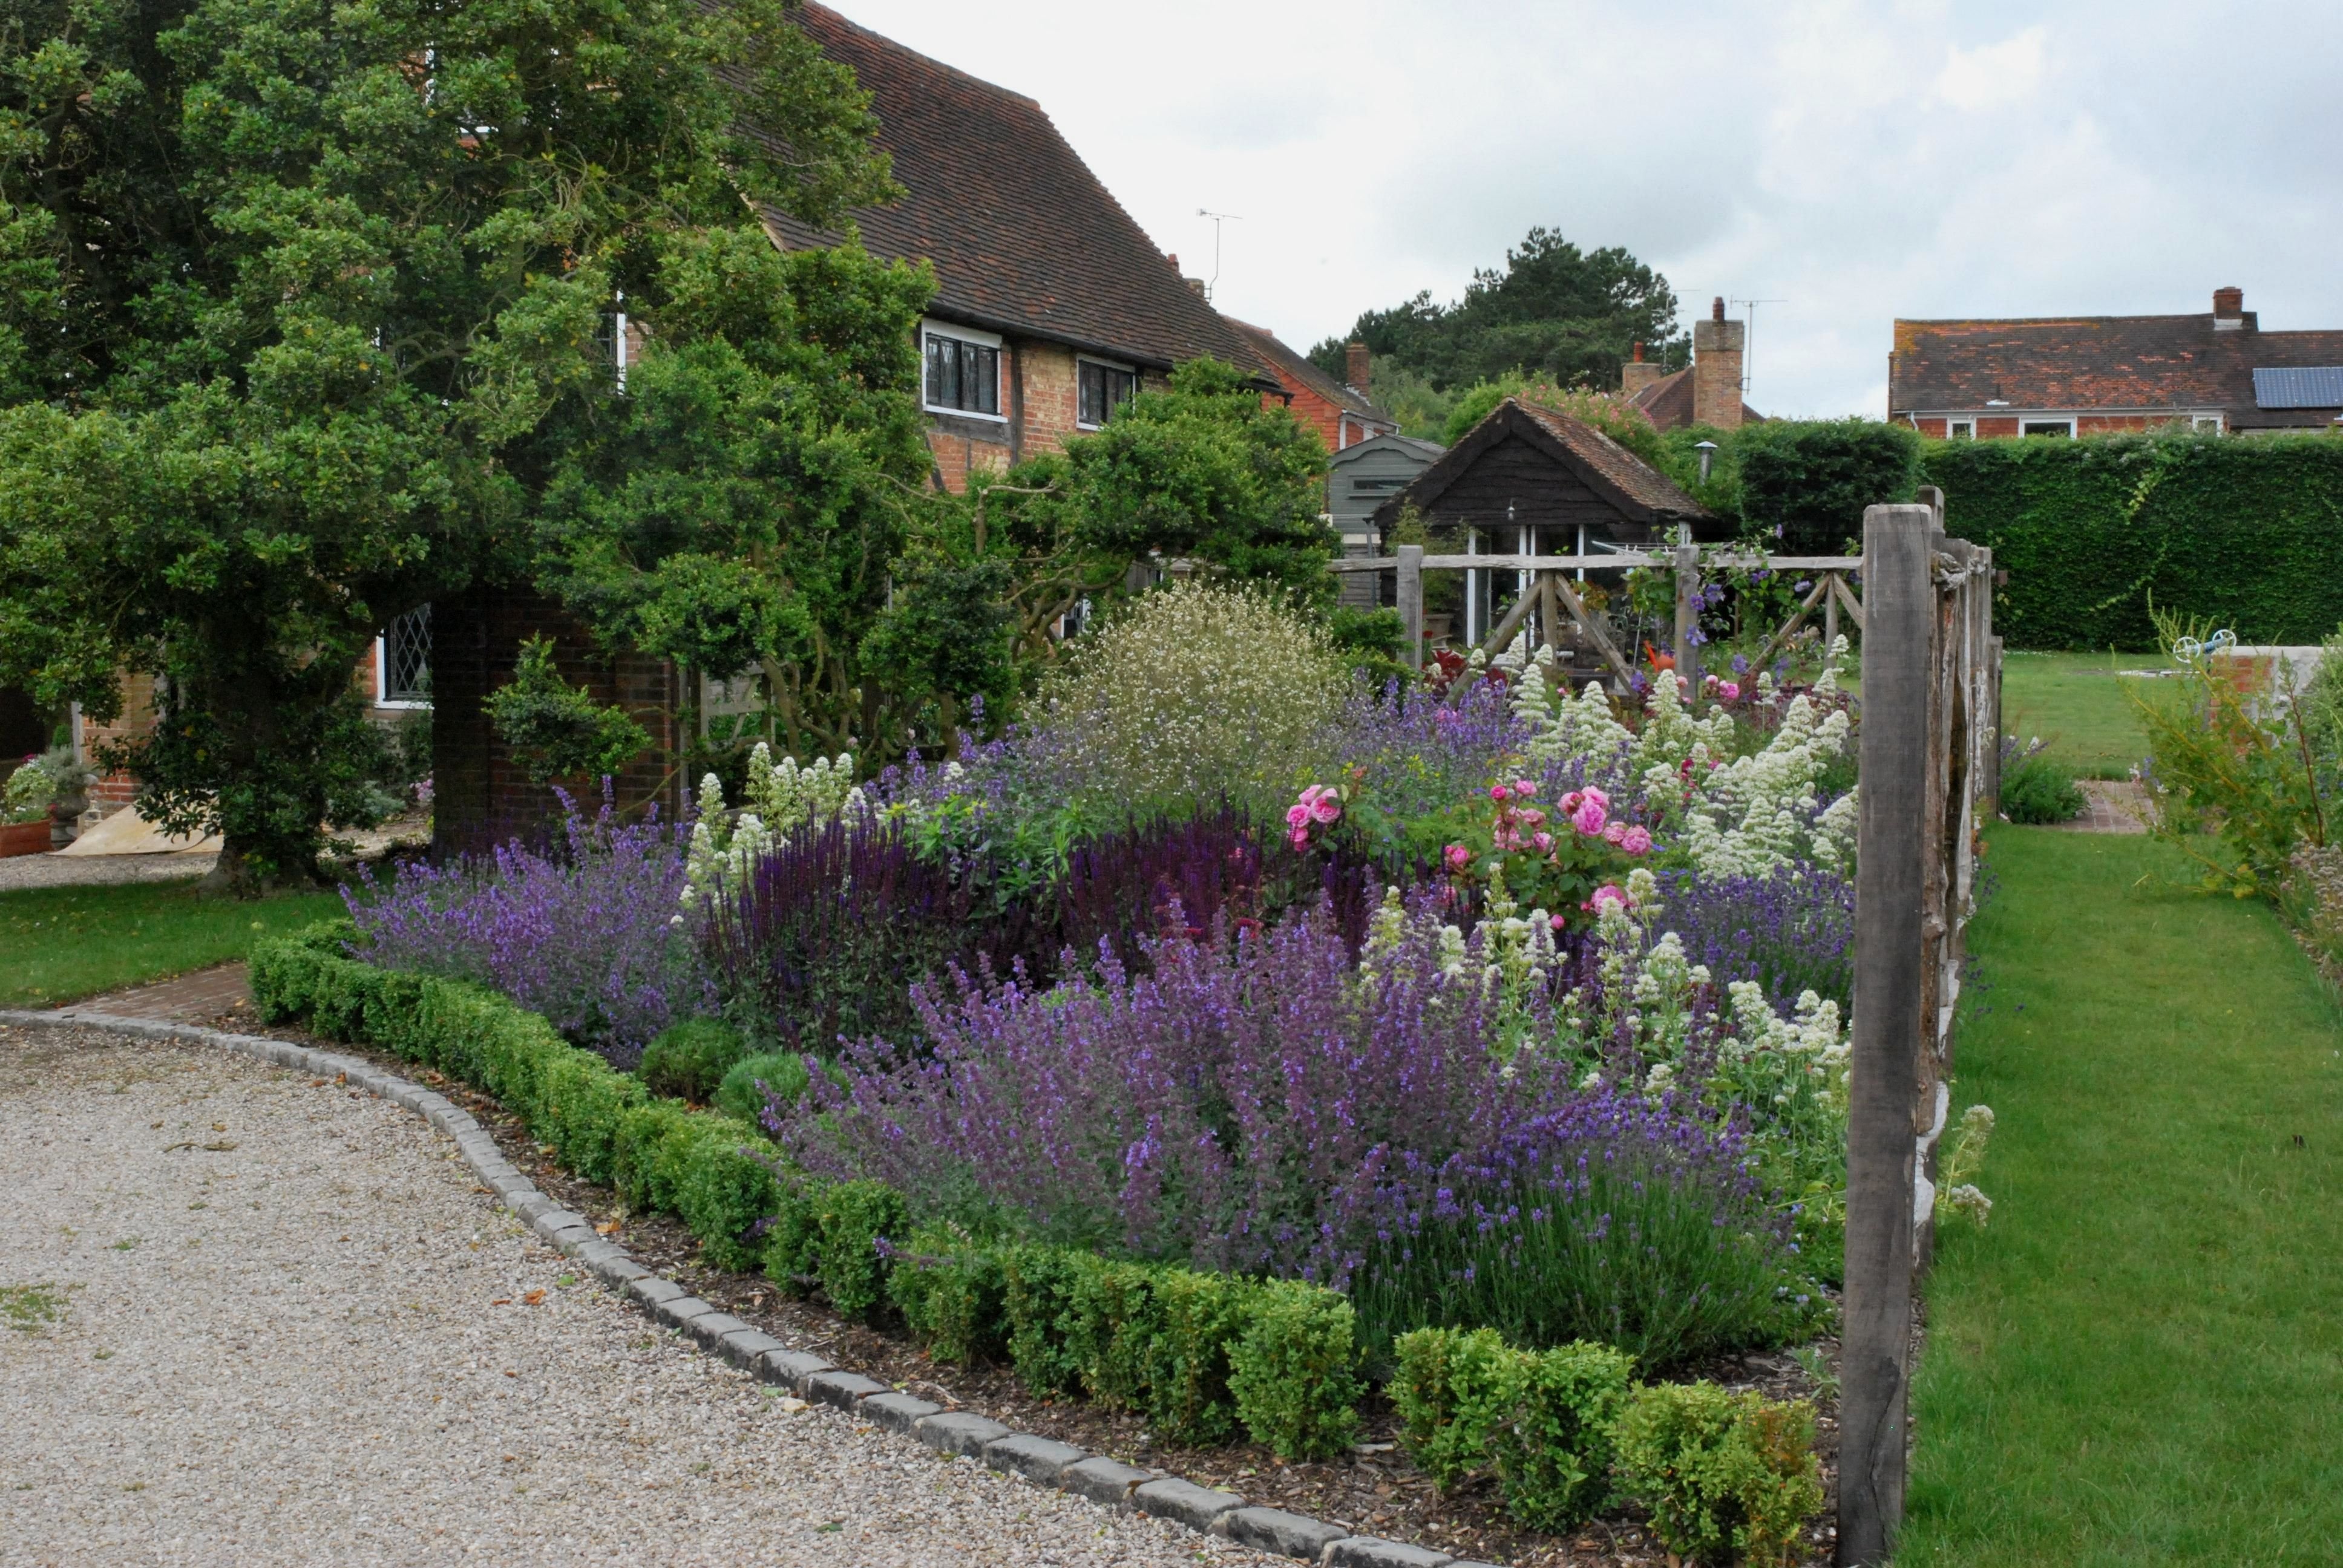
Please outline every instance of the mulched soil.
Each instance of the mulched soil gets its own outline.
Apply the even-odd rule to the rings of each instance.
[[[907,1336],[843,1321],[819,1303],[789,1298],[764,1277],[711,1268],[696,1241],[673,1216],[629,1212],[611,1190],[579,1181],[553,1164],[550,1156],[499,1103],[460,1082],[384,1052],[257,1022],[246,1002],[201,1022],[220,1030],[269,1035],[354,1054],[426,1082],[475,1115],[506,1153],[550,1198],[589,1220],[644,1265],[717,1306],[788,1342],[915,1395],[1121,1460],[1241,1493],[1251,1503],[1318,1517],[1352,1530],[1437,1548],[1459,1558],[1529,1568],[1560,1565],[1652,1565],[1671,1561],[1631,1514],[1599,1521],[1562,1537],[1524,1530],[1509,1521],[1493,1487],[1483,1484],[1443,1496],[1398,1446],[1396,1414],[1378,1392],[1361,1403],[1361,1438],[1350,1457],[1330,1462],[1286,1462],[1257,1445],[1194,1450],[1153,1440],[1141,1416],[1086,1403],[1035,1399],[1006,1367],[964,1368],[935,1364]],[[1809,1533],[1805,1568],[1831,1563],[1835,1537],[1838,1342],[1833,1337],[1815,1342],[1832,1379],[1827,1392],[1786,1352],[1725,1357],[1684,1372],[1777,1399],[1813,1399],[1818,1412],[1816,1438],[1829,1501]]]

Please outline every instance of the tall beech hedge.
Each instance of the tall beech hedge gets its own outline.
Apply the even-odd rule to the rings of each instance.
[[[2223,437],[2172,435],[1928,443],[1921,458],[1924,477],[1946,492],[1947,533],[1990,547],[2008,579],[1996,595],[1996,627],[2013,647],[2041,649],[2149,648],[2156,645],[2150,603],[2232,628],[2246,643],[2318,643],[2343,623],[2343,436]]]

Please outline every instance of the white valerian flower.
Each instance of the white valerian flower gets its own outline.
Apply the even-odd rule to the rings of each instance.
[[[1973,1184],[1965,1183],[1952,1189],[1945,1199],[1950,1208],[1966,1215],[1982,1229],[1986,1224],[1993,1204],[1992,1200]]]

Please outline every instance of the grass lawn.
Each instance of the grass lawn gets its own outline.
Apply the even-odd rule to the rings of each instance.
[[[106,887],[36,889],[0,894],[0,1006],[43,1007],[242,958],[256,939],[282,934],[342,911],[342,900],[332,891],[246,901],[196,899],[191,881]]]
[[[2149,683],[2123,681],[2117,670],[2163,668],[2168,663],[2160,654],[2066,653],[2008,653],[2004,659],[2004,730],[2029,739],[2038,735],[2050,742],[2049,754],[2085,777],[2120,779],[2147,753],[2147,744],[2126,693],[2127,688]]]
[[[2145,839],[2001,827],[1989,851],[2001,884],[1971,929],[1979,973],[1962,1035],[1954,1108],[1990,1103],[1999,1121],[1979,1183],[1996,1201],[1988,1231],[1948,1225],[1928,1283],[1929,1342],[1916,1383],[1916,1448],[1901,1565],[2333,1564],[2343,1553],[2343,1020],[2278,919],[2262,906],[2171,891],[2151,880],[2182,874],[2177,855]]]

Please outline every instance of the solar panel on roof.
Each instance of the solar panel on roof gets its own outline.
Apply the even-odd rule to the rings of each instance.
[[[2343,367],[2257,367],[2252,371],[2257,406],[2265,409],[2343,407]]]

